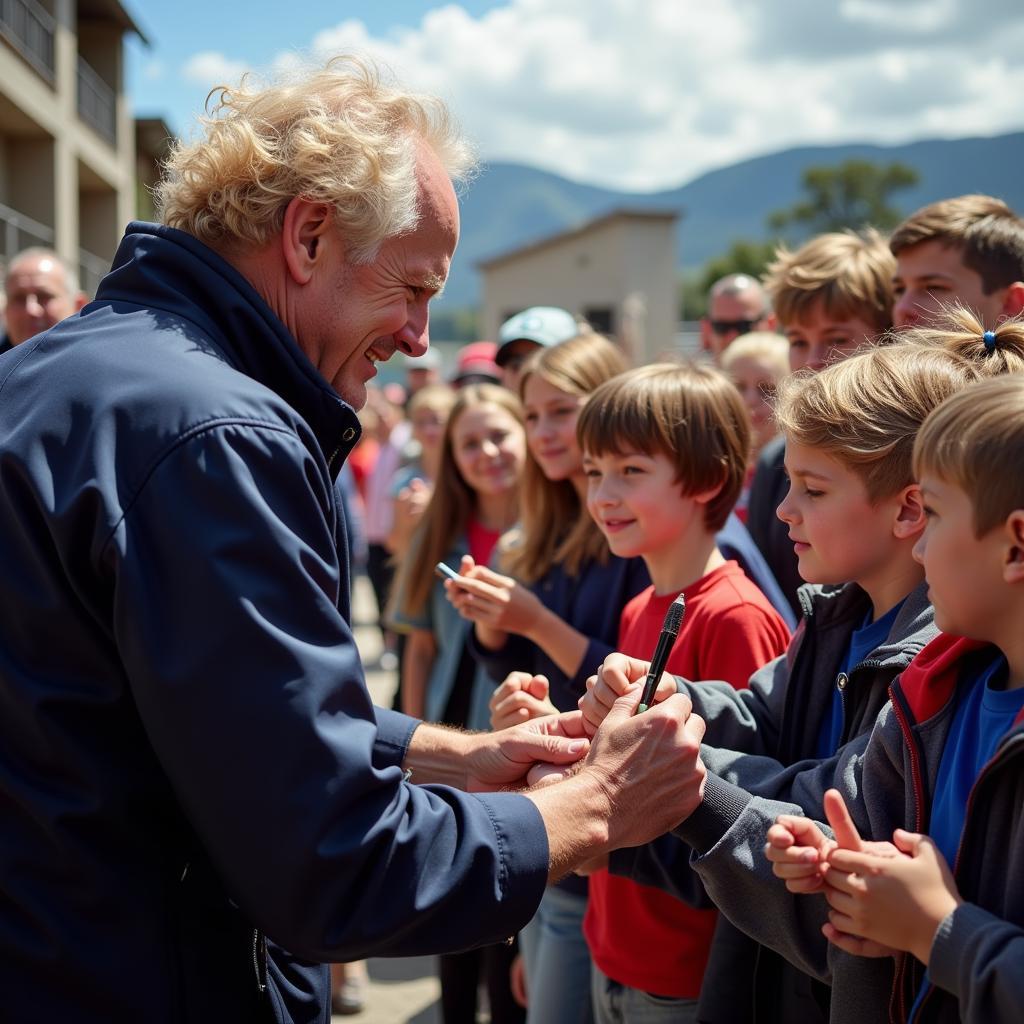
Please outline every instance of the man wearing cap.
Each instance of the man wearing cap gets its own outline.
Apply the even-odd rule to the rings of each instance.
[[[746,274],[734,273],[721,278],[712,285],[708,299],[708,315],[701,320],[701,346],[717,364],[726,347],[739,336],[754,331],[774,331],[776,320],[759,280]]]
[[[499,331],[499,345],[495,361],[502,370],[504,384],[513,391],[517,391],[520,369],[526,358],[539,348],[550,347],[580,334],[580,328],[575,318],[566,310],[556,307],[535,306],[518,313],[504,322]]]
[[[451,382],[456,389],[472,384],[481,383],[502,384],[501,371],[496,361],[497,344],[490,341],[477,341],[464,346],[458,351],[456,370]]]

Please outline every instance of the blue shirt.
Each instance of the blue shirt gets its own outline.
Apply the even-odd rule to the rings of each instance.
[[[943,751],[932,804],[929,833],[952,870],[958,853],[970,793],[980,773],[1024,706],[1024,688],[1009,690],[1004,689],[1008,665],[1001,654],[985,670],[975,682],[961,688],[956,697],[958,702]],[[931,982],[926,972],[908,1019],[913,1019]]]
[[[886,641],[904,602],[900,601],[882,617],[872,622],[867,618],[862,626],[851,634],[846,654],[839,673],[846,675]],[[830,712],[822,718],[815,755],[820,761],[832,757],[840,746],[844,721],[843,691],[834,683]]]
[[[958,703],[942,755],[931,813],[929,833],[952,868],[954,864],[963,828],[968,797],[982,769],[994,754],[999,742],[1011,727],[1024,705],[1024,688],[1010,690],[1004,689],[1007,673],[1007,661],[1000,655],[974,683],[960,689]]]

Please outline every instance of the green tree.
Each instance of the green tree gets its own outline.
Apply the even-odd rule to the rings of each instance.
[[[699,271],[684,274],[680,282],[680,296],[681,318],[688,320],[698,319],[706,315],[708,291],[715,282],[728,274],[741,273],[760,278],[769,262],[773,259],[776,248],[776,242],[743,239],[733,241],[726,252],[710,260]]]
[[[920,176],[913,167],[897,162],[881,165],[860,159],[850,159],[836,166],[809,167],[802,173],[801,184],[807,197],[788,208],[776,211],[769,216],[767,222],[770,229],[778,232],[791,227],[799,228],[801,235],[811,235],[850,228],[856,230],[870,225],[886,232],[897,225],[904,215],[889,202],[893,194],[916,184]]]

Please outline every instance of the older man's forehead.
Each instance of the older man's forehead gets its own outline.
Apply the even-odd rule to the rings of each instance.
[[[56,291],[67,291],[67,275],[60,261],[51,256],[33,256],[14,262],[9,269],[5,282],[6,289],[11,292],[15,288],[44,284]]]

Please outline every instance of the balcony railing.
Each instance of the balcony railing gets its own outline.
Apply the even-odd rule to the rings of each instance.
[[[33,0],[0,0],[0,35],[48,82],[52,84],[55,78],[55,20],[48,12]]]
[[[83,58],[79,55],[77,70],[77,107],[80,118],[110,143],[116,145],[116,93]]]
[[[20,251],[31,246],[52,247],[54,240],[54,232],[52,228],[25,215],[3,204],[0,204],[0,238],[3,249],[3,258],[7,262]]]
[[[111,263],[109,259],[104,259],[84,249],[79,249],[79,262],[80,288],[90,299],[94,296],[101,280],[110,270]]]

